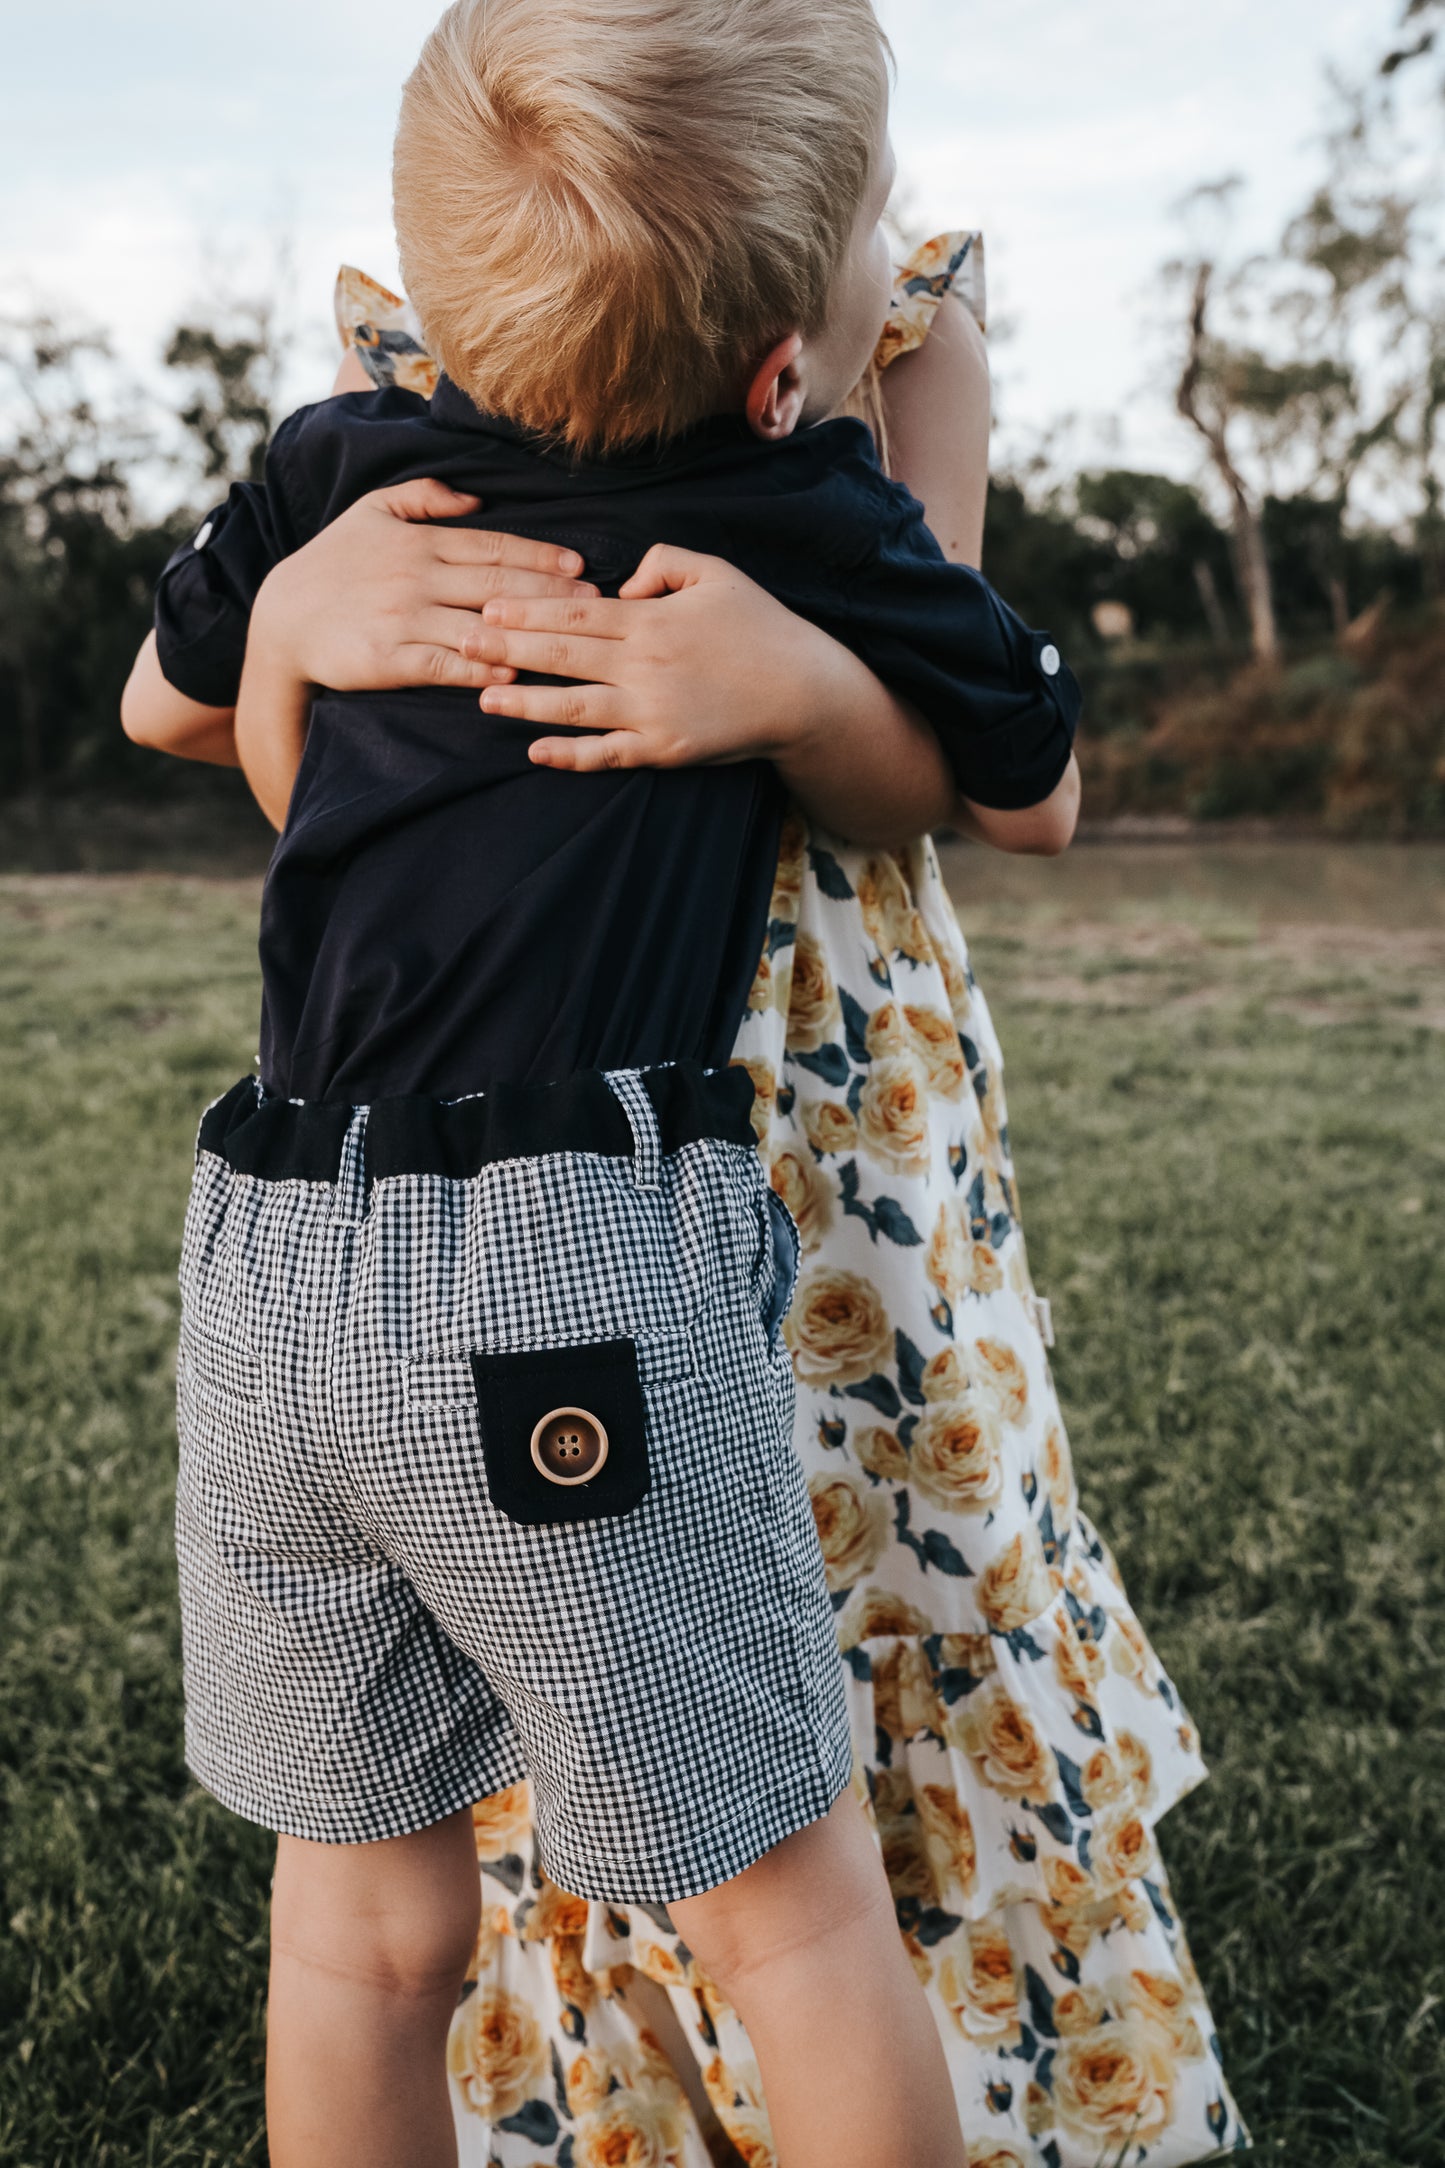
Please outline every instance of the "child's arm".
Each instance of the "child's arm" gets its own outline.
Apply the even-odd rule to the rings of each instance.
[[[580,579],[581,559],[524,538],[428,524],[474,510],[477,502],[430,480],[370,493],[275,569],[257,594],[268,596],[268,621],[256,662],[265,679],[265,702],[275,702],[281,744],[268,764],[262,699],[254,701],[251,759],[276,767],[262,803],[285,806],[279,766],[299,751],[295,718],[308,705],[310,684],[324,683],[340,691],[442,683],[474,689],[509,680],[512,673],[467,657],[464,647],[483,602],[500,591],[553,596],[597,593]],[[175,756],[230,766],[242,765],[237,748],[234,705],[208,706],[183,694],[163,673],[154,631],[142,645],[121,699],[121,725],[134,742]],[[410,546],[391,555],[386,544],[404,531]],[[290,677],[280,667],[283,655],[291,661]],[[446,604],[429,600],[445,588]],[[253,642],[247,637],[248,675]]]
[[[490,597],[565,604],[569,616],[596,597],[571,555],[517,537],[426,524],[474,507],[437,483],[418,481],[371,494],[274,568],[259,593],[246,647],[248,766],[268,817],[280,822],[299,761],[311,685],[347,690],[436,683],[478,688],[511,684],[516,667],[486,659],[495,636],[479,614]],[[689,553],[656,551],[647,562],[664,561],[689,599],[646,620],[647,638],[628,647],[626,683],[575,688],[570,697],[604,697],[620,720],[665,726],[680,712],[715,729],[716,752],[689,736],[687,759],[773,757],[810,816],[863,842],[894,843],[950,818],[956,793],[934,734],[846,648],[721,562]],[[195,713],[209,716],[236,762],[229,711],[199,710],[165,683],[157,664],[144,702],[128,688],[126,728],[143,743],[185,754]],[[562,688],[531,688],[552,702],[570,698]],[[636,734],[628,750],[647,753]]]
[[[898,840],[947,822],[1007,852],[1054,855],[1071,841],[1079,805],[1079,776],[1073,755],[1038,804],[990,808],[960,795],[933,731],[850,650],[786,611],[723,561],[663,547],[652,551],[617,600],[584,605],[506,599],[488,605],[476,651],[495,663],[582,680],[572,687],[518,686],[483,695],[483,709],[540,724],[577,726],[593,735],[537,740],[532,759],[569,770],[682,764],[756,756],[771,757],[803,807],[823,824],[864,843]],[[990,421],[989,380],[982,335],[964,307],[949,295],[921,349],[898,359],[883,375],[884,401],[897,477],[925,506],[930,527],[953,563],[976,565],[981,550]]]
[[[142,644],[121,697],[120,716],[125,734],[135,743],[187,759],[233,767],[239,765],[234,736],[234,710],[230,707],[210,707],[189,698],[170,684],[163,674],[157,651],[156,633],[152,631]]]
[[[896,360],[882,376],[891,470],[923,505],[927,523],[948,559],[977,568],[981,561],[988,478],[991,392],[985,340],[973,316],[951,292],[941,300],[923,345]],[[1004,810],[979,807],[960,795],[951,815],[953,826],[1006,852],[1053,855],[1067,848],[1076,827],[1081,791],[1077,757],[1073,756],[1050,797],[1026,809]]]

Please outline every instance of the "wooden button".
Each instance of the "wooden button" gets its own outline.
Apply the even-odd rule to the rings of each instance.
[[[585,1483],[597,1474],[607,1459],[608,1436],[600,1420],[585,1410],[567,1407],[555,1409],[539,1420],[531,1436],[531,1456],[540,1473],[549,1481],[566,1487]]]

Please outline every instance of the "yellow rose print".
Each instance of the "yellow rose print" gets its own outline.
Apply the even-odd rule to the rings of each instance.
[[[1205,2047],[1199,2025],[1190,2006],[1193,1999],[1190,1988],[1180,1979],[1136,1969],[1130,1976],[1123,1998],[1143,2023],[1154,2029],[1169,2052],[1180,2061],[1195,2061],[1203,2058]]]
[[[1081,1986],[1067,1989],[1055,1998],[1053,2011],[1054,2023],[1060,2035],[1066,2037],[1080,2036],[1094,2030],[1104,2022],[1109,2013],[1103,1992],[1095,1986]]]
[[[557,1934],[549,1942],[549,1952],[554,1981],[561,2001],[585,2012],[592,2008],[599,1994],[599,1978],[587,1967],[583,1955],[583,1936],[579,1934]]]
[[[1109,1807],[1132,1799],[1135,1781],[1120,1754],[1111,1746],[1105,1745],[1098,1748],[1086,1761],[1081,1771],[1081,1786],[1086,1802],[1097,1813]]]
[[[681,2119],[655,2093],[621,2087],[578,2121],[573,2154],[574,2168],[672,2168],[682,2141]]]
[[[942,1731],[943,1710],[924,1650],[910,1640],[901,1639],[890,1648],[872,1651],[874,1715],[879,1728],[893,1739],[904,1741],[924,1734],[936,1736]]]
[[[801,1112],[805,1135],[815,1151],[827,1155],[854,1151],[857,1144],[857,1124],[854,1116],[845,1104],[834,1101],[803,1102]]]
[[[1173,2114],[1173,2067],[1148,2027],[1136,2022],[1116,2022],[1060,2043],[1053,2068],[1053,2088],[1059,2125],[1080,2144],[1101,2151],[1148,2146],[1168,2124]]]
[[[1147,1825],[1136,1813],[1126,1812],[1106,1817],[1095,1829],[1093,1853],[1096,1871],[1105,1883],[1115,1885],[1138,1880],[1151,1872],[1155,1857],[1155,1847]]]
[[[796,923],[806,867],[807,831],[801,813],[791,808],[782,826],[778,861],[770,905],[770,919],[788,924]]]
[[[924,1637],[930,1632],[930,1622],[925,1612],[888,1590],[875,1588],[857,1590],[844,1615],[848,1638],[841,1637],[845,1646],[853,1646],[864,1640],[888,1636]]]
[[[754,1085],[754,1098],[751,1114],[754,1131],[761,1141],[767,1135],[776,1098],[776,1080],[771,1064],[759,1059],[735,1060],[730,1065],[746,1068]]]
[[[542,2083],[548,2069],[548,2053],[543,2034],[526,2003],[497,1986],[478,1990],[463,2004],[448,2041],[448,2068],[471,2112],[494,2122],[515,2113]]]
[[[889,1513],[884,1495],[853,1476],[843,1473],[811,1476],[808,1487],[830,1590],[837,1591],[849,1589],[876,1565],[889,1538]]]
[[[976,1838],[968,1809],[951,1786],[924,1784],[917,1793],[916,1803],[939,1879],[945,1890],[956,1889],[966,1900],[974,1897],[978,1883]]]
[[[958,1346],[951,1344],[927,1362],[921,1376],[921,1389],[926,1401],[946,1401],[968,1396],[972,1383]]]
[[[931,1404],[918,1423],[910,1445],[910,1467],[913,1484],[922,1496],[938,1506],[972,1514],[988,1511],[1002,1493],[1002,1465],[997,1417],[990,1406],[975,1397]]]
[[[889,1171],[905,1175],[925,1174],[931,1162],[926,1082],[921,1068],[911,1054],[897,1054],[872,1063],[860,1098],[858,1119],[861,1149]]]
[[[811,1154],[795,1145],[775,1153],[770,1166],[770,1183],[796,1224],[803,1253],[807,1255],[819,1247],[833,1220],[833,1193]]]
[[[805,1385],[846,1386],[871,1376],[892,1358],[894,1337],[876,1286],[863,1275],[822,1265],[804,1273],[783,1329],[793,1359],[796,1376]]]
[[[995,1251],[988,1242],[974,1241],[969,1245],[965,1274],[966,1284],[974,1294],[985,1295],[998,1292],[1003,1287],[1003,1273]]]
[[[964,969],[949,945],[944,943],[937,946],[936,954],[955,1025],[962,1030],[970,1021],[973,1007],[972,997]]]
[[[794,952],[789,1017],[789,1044],[797,1050],[813,1052],[838,1036],[842,1026],[842,1011],[839,996],[823,950],[814,936],[806,931],[799,931]]]
[[[1055,1663],[1056,1673],[1065,1690],[1082,1702],[1089,1703],[1105,1671],[1103,1655],[1097,1644],[1080,1636],[1071,1622],[1066,1622],[1055,1648]]]
[[[496,1860],[516,1851],[529,1830],[531,1817],[529,1786],[524,1781],[474,1803],[472,1817],[478,1860]]]
[[[909,1472],[909,1457],[894,1431],[875,1426],[862,1428],[854,1433],[851,1441],[855,1457],[865,1470],[880,1477],[897,1481],[907,1481]]]
[[[925,1259],[925,1267],[929,1280],[950,1306],[956,1305],[966,1285],[967,1255],[966,1240],[954,1202],[950,1201],[939,1205]]]
[[[865,1043],[869,1056],[874,1059],[910,1051],[910,1043],[902,1009],[897,1002],[890,1000],[877,1007],[868,1018],[865,1030]]]
[[[1027,1420],[1029,1393],[1027,1373],[1019,1356],[1013,1348],[995,1338],[980,1338],[974,1344],[977,1381],[994,1397],[1005,1422],[1018,1427]]]
[[[1074,1483],[1070,1451],[1063,1429],[1056,1423],[1051,1423],[1045,1437],[1042,1458],[1043,1479],[1057,1521],[1072,1519],[1075,1507]]]
[[[1037,1529],[1031,1523],[1014,1536],[1005,1550],[991,1562],[979,1579],[977,1599],[981,1613],[998,1632],[1007,1633],[1020,1629],[1048,1608],[1053,1599],[1053,1586]]]
[[[1004,1927],[982,1922],[971,1925],[966,1938],[967,1956],[951,1955],[940,1970],[939,1983],[942,1995],[962,2033],[976,2043],[996,2049],[1016,2044],[1020,2034],[1020,2000],[1011,1945]]]
[[[1045,1881],[1051,1902],[1063,1912],[1076,1911],[1095,1903],[1097,1892],[1093,1879],[1072,1859],[1051,1856],[1045,1862]]]
[[[1152,1804],[1155,1794],[1152,1760],[1148,1748],[1132,1732],[1124,1731],[1116,1735],[1115,1748],[1130,1775],[1135,1802],[1141,1808],[1147,1808]]]
[[[1027,1712],[998,1687],[981,1692],[951,1711],[945,1735],[972,1756],[984,1781],[1005,1796],[1042,1802],[1052,1798],[1054,1787],[1053,1757]]]
[[[750,1011],[761,1012],[766,1010],[772,1005],[773,983],[773,969],[770,957],[764,954],[760,959],[748,997],[747,1005]]]
[[[935,1009],[906,1005],[903,1012],[912,1048],[923,1067],[931,1095],[950,1101],[961,1100],[966,1087],[967,1073],[957,1029],[952,1020]]]

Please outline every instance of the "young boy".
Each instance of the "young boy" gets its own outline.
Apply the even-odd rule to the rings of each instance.
[[[269,2085],[273,2162],[440,2162],[452,2157],[440,2048],[476,1915],[466,1804],[527,1773],[548,1872],[583,1896],[665,1903],[754,2036],[784,2166],[963,2159],[949,2086],[854,1802],[830,1608],[788,1426],[789,1364],[778,1337],[791,1239],[752,1150],[744,1080],[725,1064],[764,930],[782,804],[766,765],[559,776],[531,763],[527,727],[479,720],[467,693],[318,694],[306,715],[275,715],[249,680],[236,740],[262,803],[286,816],[264,901],[262,1069],[206,1113],[185,1242],[179,1514],[191,1766],[220,1799],[278,1831]],[[447,375],[431,403],[389,392],[309,408],[278,432],[263,488],[240,488],[166,571],[156,612],[160,667],[183,696],[225,706],[252,602],[270,568],[368,490],[428,475],[480,495],[486,525],[580,554],[595,585],[616,593],[654,541],[715,552],[844,641],[934,724],[972,801],[1009,809],[1046,799],[1067,767],[1078,695],[1055,650],[940,552],[854,422],[829,420],[861,375],[888,305],[886,83],[880,34],[864,0],[459,0],[432,35],[402,105],[395,194],[406,282]]]

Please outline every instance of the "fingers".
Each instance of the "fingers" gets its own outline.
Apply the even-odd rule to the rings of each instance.
[[[578,773],[637,768],[647,764],[645,743],[636,732],[616,731],[572,738],[535,740],[529,749],[529,759],[536,765]]]
[[[525,537],[501,533],[487,528],[448,528],[438,538],[438,554],[443,562],[472,566],[503,566],[518,570],[558,575],[575,580],[584,572],[584,561],[577,551],[559,548]],[[463,509],[474,509],[475,500]]]
[[[477,659],[547,676],[561,676],[612,685],[621,650],[614,640],[587,635],[540,632],[528,633],[495,627],[487,614],[465,639],[465,651]],[[552,609],[557,605],[535,605]]]
[[[585,569],[581,554],[524,537],[503,534],[487,529],[447,529],[444,540],[439,538],[439,556],[443,562],[467,565],[495,565],[577,579]],[[435,478],[421,478],[369,493],[366,502],[400,520],[414,522],[454,519],[480,510],[482,500],[474,494],[458,492]]]
[[[388,683],[397,686],[442,686],[480,691],[510,685],[515,674],[509,669],[466,656],[450,645],[415,642],[403,645],[397,652]]]
[[[419,478],[370,493],[372,502],[392,516],[407,521],[421,521],[461,516],[478,508],[480,501],[476,496],[459,493],[435,478]]]
[[[529,598],[524,591],[508,588],[507,592],[488,602],[483,613],[486,625],[526,634],[579,635],[587,638],[619,640],[627,636],[629,616],[627,608],[615,601],[599,598],[596,589],[578,582],[559,600]]]
[[[620,701],[611,687],[593,684],[560,687],[515,684],[509,687],[492,687],[483,692],[479,703],[484,713],[518,719],[551,728],[560,726],[592,730],[614,731],[620,712]]]
[[[487,603],[496,599],[565,601],[597,598],[598,590],[589,583],[549,572],[531,571],[503,565],[460,565],[443,560],[435,565],[428,582],[434,601],[454,609],[481,612]]]
[[[705,554],[659,543],[650,548],[637,570],[619,591],[620,599],[635,600],[656,597],[691,586],[723,569],[721,561]]]

